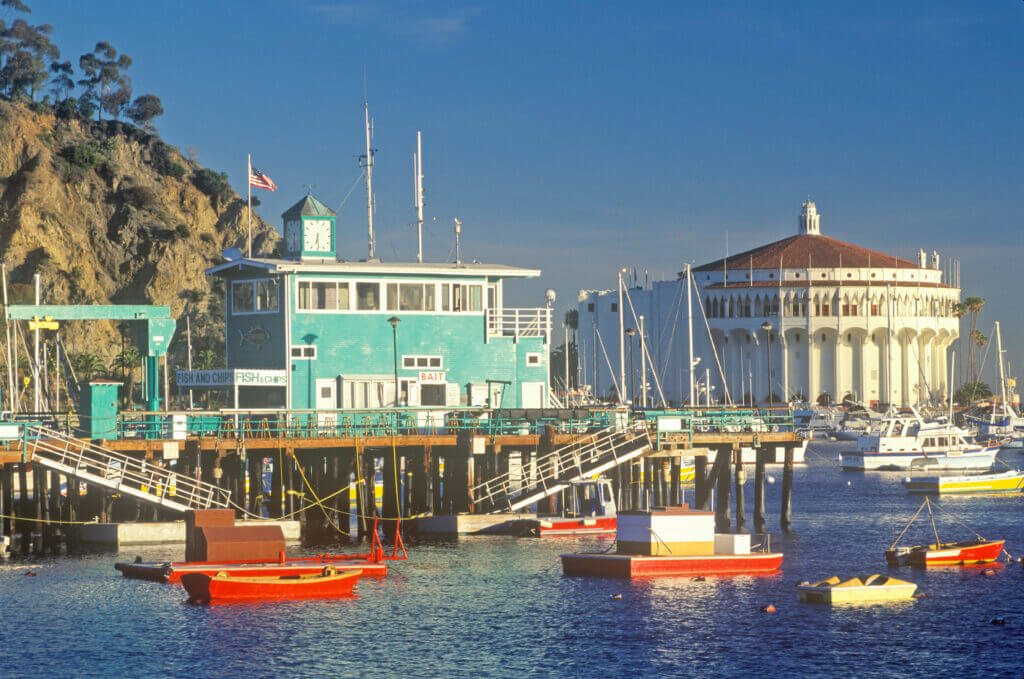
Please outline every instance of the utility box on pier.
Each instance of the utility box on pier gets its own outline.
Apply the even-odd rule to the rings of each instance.
[[[110,439],[117,438],[118,390],[122,383],[113,381],[96,380],[85,385],[81,400],[81,410],[79,416],[80,424],[75,434],[81,438],[94,439]]]

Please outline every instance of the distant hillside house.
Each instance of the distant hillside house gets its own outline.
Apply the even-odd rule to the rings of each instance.
[[[763,402],[769,401],[768,359],[771,355],[771,393],[777,401],[808,400],[822,404],[845,400],[906,405],[945,400],[948,393],[948,349],[959,335],[959,321],[952,313],[961,291],[944,280],[938,253],[919,251],[916,263],[822,235],[815,203],[804,202],[796,235],[693,268],[692,273],[699,296],[693,298],[694,355],[700,361],[693,370],[700,395],[709,386],[713,402]],[[626,328],[637,327],[632,313],[645,316],[647,346],[665,396],[676,403],[689,400],[686,294],[682,277],[630,290],[623,309]],[[599,394],[609,394],[615,388],[609,366],[618,372],[618,297],[615,291],[581,291],[578,304],[580,341],[587,366],[583,379],[592,383]],[[639,337],[634,340],[636,386],[640,384]],[[654,379],[649,377],[649,394],[656,396]]]
[[[286,249],[283,259],[241,257],[207,269],[207,274],[224,278],[226,294],[226,371],[180,371],[178,384],[230,388],[238,408],[349,409],[474,406],[478,407],[539,408],[548,406],[548,348],[550,337],[549,308],[513,309],[503,307],[504,287],[508,280],[538,277],[541,271],[500,265],[339,260],[336,213],[309,194],[282,215]],[[396,399],[395,361],[399,380]]]

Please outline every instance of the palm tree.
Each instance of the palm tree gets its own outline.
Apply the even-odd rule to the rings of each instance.
[[[221,368],[223,364],[221,357],[215,351],[208,349],[198,351],[195,364],[197,369],[204,370],[209,370]]]
[[[86,352],[74,355],[71,360],[75,370],[87,380],[91,380],[95,375],[105,373],[106,371],[106,366],[101,358],[95,354]]]
[[[135,370],[141,365],[141,353],[134,347],[128,346],[113,358],[110,367],[110,373],[120,372],[126,386],[124,393],[123,407],[127,407],[131,405],[133,401],[135,374]]]
[[[985,305],[985,299],[976,296],[966,297],[962,305],[970,315],[969,328],[968,337],[973,340],[979,315]],[[969,365],[969,373],[973,382],[977,382],[976,357],[976,342],[972,341],[970,346]]]

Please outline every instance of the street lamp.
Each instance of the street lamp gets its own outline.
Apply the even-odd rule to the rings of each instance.
[[[399,404],[398,371],[397,348],[397,327],[401,320],[401,319],[395,316],[393,316],[387,319],[393,330],[393,343],[394,365],[394,402],[396,409]]]
[[[772,323],[769,321],[764,321],[761,325],[761,329],[766,332],[766,342],[768,365],[768,397],[770,409],[774,407],[773,401],[772,378],[771,353],[770,350],[771,340],[770,333],[773,327]]]
[[[630,345],[629,349],[630,361],[630,385],[629,396],[632,400],[634,393],[634,379],[635,371],[633,357],[633,339],[637,332],[633,327],[625,329],[625,333],[629,338]]]

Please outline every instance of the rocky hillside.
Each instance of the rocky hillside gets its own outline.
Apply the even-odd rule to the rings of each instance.
[[[216,348],[223,293],[213,290],[204,269],[222,261],[220,253],[227,247],[245,248],[247,221],[245,201],[228,186],[224,175],[205,169],[154,135],[129,124],[59,116],[44,105],[0,101],[0,254],[7,267],[13,302],[30,302],[33,275],[40,272],[44,303],[127,303],[169,305],[175,317],[191,316],[198,343]],[[120,333],[113,323],[82,323],[66,326],[62,334],[70,352],[93,352],[107,360],[120,349]],[[253,212],[254,254],[272,255],[280,243],[280,235]]]

